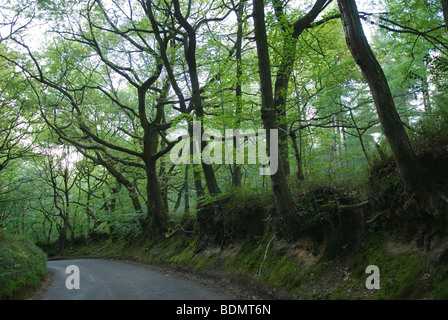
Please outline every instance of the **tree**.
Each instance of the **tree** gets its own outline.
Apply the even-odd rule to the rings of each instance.
[[[236,69],[235,102],[235,116],[236,118],[235,129],[239,128],[241,123],[242,107],[243,102],[242,99],[242,81],[243,73],[242,54],[243,30],[244,18],[243,16],[246,5],[246,0],[242,0],[238,5],[235,11],[237,16],[237,32],[235,44],[235,51]],[[242,182],[242,176],[241,165],[235,164],[230,168],[232,177],[232,185],[235,187],[240,187]],[[235,149],[237,146],[237,142],[235,137],[233,145]]]
[[[72,205],[71,192],[74,187],[79,175],[77,171],[72,171],[70,167],[68,147],[64,147],[61,155],[52,154],[53,150],[49,149],[42,161],[41,179],[49,186],[49,194],[52,201],[51,206],[47,206],[41,197],[39,200],[40,208],[46,216],[48,220],[55,222],[59,236],[59,243],[61,249],[65,246],[69,238],[67,233],[70,233],[70,239],[74,240],[75,236],[75,232],[72,221],[73,216],[72,211]]]
[[[370,47],[363,30],[356,4],[354,0],[338,0],[338,4],[341,14],[341,19],[343,23],[347,44],[356,62],[359,66],[364,77],[369,85],[383,131],[390,146],[395,160],[400,177],[405,187],[410,190],[415,190],[421,187],[424,174],[424,169],[413,149],[409,139],[395,107],[394,101],[386,78],[383,71]]]
[[[445,26],[446,0],[383,0],[381,9],[358,13],[354,1],[315,0],[306,2],[245,0],[190,1],[11,0],[1,4],[0,24],[1,60],[0,94],[0,178],[0,215],[5,224],[38,233],[43,229],[47,239],[57,236],[56,228],[67,214],[70,225],[64,230],[72,236],[110,230],[115,236],[141,230],[149,236],[162,237],[168,229],[171,214],[190,211],[194,204],[208,204],[221,196],[250,189],[265,192],[272,188],[275,210],[273,215],[285,237],[295,238],[307,225],[307,212],[299,212],[293,190],[307,184],[299,180],[351,182],[363,169],[375,163],[375,144],[387,144],[380,132],[382,126],[406,188],[413,190],[419,183],[420,165],[406,133],[418,134],[416,120],[433,119],[445,112],[447,34]],[[259,176],[260,164],[240,164],[241,158],[221,164],[191,161],[184,166],[169,162],[177,128],[181,128],[192,137],[196,121],[201,122],[201,134],[210,127],[222,135],[226,129],[250,130],[261,127],[267,130],[267,152],[272,157],[278,152],[278,170],[268,178]],[[42,144],[54,157],[62,148],[75,147],[82,160],[72,164],[68,175],[60,169],[60,159],[53,157],[52,165],[27,161],[27,150],[38,159]],[[29,171],[39,185],[24,205],[13,202],[33,188],[22,181]],[[204,154],[212,149],[214,142],[190,139],[190,149]],[[372,22],[372,40],[367,42],[359,19]],[[237,137],[225,137],[226,145],[235,152],[241,150]],[[39,48],[32,39],[37,29],[44,39]],[[51,179],[58,185],[57,208],[54,199]],[[288,178],[289,170],[296,171],[298,181]],[[270,143],[272,137],[278,134],[279,146]],[[28,168],[20,175],[22,161]],[[251,143],[246,136],[243,149]],[[64,180],[71,182],[64,192]],[[296,166],[287,163],[295,158]]]
[[[159,139],[167,139],[161,133],[169,127],[170,123],[162,123],[165,106],[162,102],[166,99],[169,89],[169,82],[159,80],[163,67],[158,55],[145,38],[148,31],[137,26],[139,18],[145,18],[137,14],[128,17],[117,3],[111,4],[118,6],[116,11],[108,11],[100,1],[87,1],[77,7],[73,4],[73,12],[62,13],[70,24],[66,25],[55,24],[53,31],[58,37],[53,48],[46,52],[48,59],[42,59],[18,36],[11,36],[11,40],[24,49],[30,60],[24,63],[10,57],[9,61],[22,69],[26,75],[55,93],[53,102],[41,95],[42,86],[34,91],[40,96],[41,114],[48,124],[64,141],[84,150],[96,150],[126,165],[131,165],[144,170],[146,175],[146,208],[147,220],[142,227],[147,234],[159,236],[166,230],[166,217],[168,210],[165,205],[158,179],[156,163],[161,157],[170,151],[174,143],[167,140],[164,148],[160,150]],[[119,119],[114,132],[127,135],[127,139],[112,141],[107,125],[100,131],[95,121],[90,121],[101,116],[107,122],[108,115],[100,111],[96,113],[90,104],[93,98],[116,110]],[[125,99],[129,98],[116,82],[117,77],[126,82],[134,98],[131,107]],[[154,114],[149,115],[147,109],[149,94],[155,94],[159,97],[151,101]],[[120,125],[124,118],[130,118],[132,122],[131,131]],[[59,22],[62,17],[48,9],[49,20],[54,19]],[[65,113],[69,118],[51,117],[50,113],[59,114]],[[111,43],[119,46],[120,50],[115,51]],[[119,23],[115,21],[127,21],[128,25]],[[132,157],[130,161],[124,157]],[[136,68],[143,65],[147,67]],[[140,128],[135,127],[136,123]]]
[[[197,31],[202,25],[207,23],[209,19],[205,18],[198,20],[195,25],[191,24],[183,13],[179,1],[175,0],[172,4],[173,8],[165,8],[166,12],[173,10],[173,15],[175,19],[172,23],[177,23],[185,32],[176,29],[176,36],[181,36],[184,49],[184,54],[188,69],[189,84],[191,88],[191,97],[190,104],[187,108],[184,95],[180,89],[176,79],[174,77],[172,64],[169,60],[166,51],[166,39],[162,40],[162,33],[166,33],[166,30],[161,29],[155,15],[151,1],[146,1],[143,6],[153,28],[161,53],[161,58],[168,73],[172,85],[179,99],[180,107],[180,111],[189,115],[189,110],[194,110],[195,114],[203,125],[203,120],[205,115],[203,105],[201,94],[202,90],[200,86],[196,55],[197,43]],[[210,194],[216,194],[220,193],[213,168],[210,164],[203,162],[201,163],[207,187]],[[207,146],[207,141],[200,140],[200,149],[201,153]],[[224,19],[225,16],[211,19],[214,21],[220,21]],[[187,13],[191,10],[192,1],[189,0]],[[201,124],[201,136],[203,135],[204,129]]]
[[[271,65],[269,55],[269,48],[267,40],[265,21],[264,6],[263,0],[254,0],[253,5],[253,16],[255,32],[255,38],[257,46],[258,61],[262,104],[261,107],[261,115],[264,128],[267,132],[267,141],[270,141],[271,130],[278,130],[276,119],[277,111],[273,108],[274,104],[271,75]],[[297,209],[288,186],[284,169],[282,157],[278,157],[278,169],[276,173],[270,175],[275,202],[276,209],[282,223],[290,236],[295,236],[297,227]],[[271,144],[267,143],[267,151],[270,156],[273,151]]]
[[[280,132],[279,133],[280,154],[283,162],[286,176],[290,171],[288,159],[287,124],[285,120],[286,116],[286,106],[288,93],[289,81],[296,58],[297,44],[297,40],[306,28],[312,28],[311,24],[317,17],[333,0],[317,0],[314,4],[310,11],[297,20],[292,24],[287,22],[288,19],[284,11],[284,5],[282,1],[274,0],[274,6],[275,14],[283,32],[283,44],[281,58],[281,62],[276,75],[274,97],[274,107],[277,112]]]
[[[32,101],[26,95],[28,89],[28,85],[21,75],[21,74],[14,71],[13,65],[4,59],[0,58],[0,64],[1,68],[0,75],[0,171],[4,170],[11,161],[24,157],[30,149],[33,138],[28,131],[31,130],[31,124],[34,120],[30,108]],[[30,143],[27,145],[22,142],[28,138]]]
[[[442,4],[442,8],[445,22],[445,26],[446,26],[448,32],[448,0],[441,0]]]

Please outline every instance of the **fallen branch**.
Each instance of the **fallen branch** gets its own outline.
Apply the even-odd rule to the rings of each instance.
[[[365,223],[370,224],[373,222],[379,217],[382,215],[382,212],[380,212],[377,214]]]
[[[369,204],[369,200],[365,201],[361,203],[350,205],[340,205],[339,208],[343,210],[348,209],[353,209],[365,206],[365,205]]]
[[[274,240],[275,236],[274,234],[273,236],[269,242],[268,243],[266,247],[264,257],[259,269],[258,274],[258,279],[261,275],[262,269],[263,269],[264,263],[267,257],[268,250],[271,243]]]

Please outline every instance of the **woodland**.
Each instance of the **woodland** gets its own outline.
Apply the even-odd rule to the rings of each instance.
[[[442,239],[446,233],[448,206],[448,0],[251,0],[81,0],[1,0],[0,13],[0,228],[5,232],[25,235],[41,245],[55,244],[60,250],[81,241],[112,239],[146,239],[167,241],[181,233],[198,237],[196,253],[211,243],[223,246],[242,239],[257,239],[268,233],[290,244],[305,236],[312,238],[311,254],[324,242],[329,247],[353,242],[367,229],[391,230],[405,241],[415,240],[420,247],[430,250],[434,239]],[[208,163],[173,163],[172,157],[180,138],[174,134],[180,130],[192,137],[195,122],[217,134],[190,145],[204,154],[227,129],[278,131],[278,169],[273,175],[259,175],[263,164],[249,162],[249,139],[229,139],[234,152],[245,150],[244,161]],[[445,262],[447,250],[437,257]],[[270,153],[273,146],[267,143],[265,152]]]

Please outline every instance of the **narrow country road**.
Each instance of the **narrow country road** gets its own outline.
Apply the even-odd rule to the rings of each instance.
[[[161,273],[145,268],[111,260],[91,259],[79,259],[77,260],[57,260],[47,262],[47,267],[53,276],[50,285],[39,299],[46,300],[169,300],[225,300],[234,299],[235,297],[221,289],[203,285],[191,280]],[[68,290],[66,283],[71,287],[75,286],[76,282],[75,278],[76,274],[66,268],[72,265],[77,266],[79,270],[79,289],[73,288]]]

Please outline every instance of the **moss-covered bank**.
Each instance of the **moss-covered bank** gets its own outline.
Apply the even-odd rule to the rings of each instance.
[[[224,248],[217,246],[202,247],[195,235],[179,234],[162,241],[154,242],[140,238],[129,241],[114,241],[92,242],[67,248],[63,254],[67,257],[103,257],[130,260],[159,267],[168,267],[189,274],[201,275],[203,277],[219,277],[220,282],[227,282],[250,291],[259,298],[272,299],[391,299],[448,299],[447,281],[448,267],[444,264],[432,265],[431,256],[420,250],[412,243],[405,244],[396,241],[389,236],[378,232],[367,233],[356,245],[338,247],[339,252],[329,254],[325,248],[316,256],[307,239],[298,240],[294,243],[287,243],[270,234],[256,240],[247,240],[229,245]],[[369,275],[365,272],[367,265],[377,265],[380,271],[380,289],[367,289],[365,283]],[[337,250],[332,246],[331,251]]]
[[[47,257],[45,253],[27,238],[20,236],[13,236],[0,231],[0,299],[22,299],[22,293],[30,291],[30,289],[39,285],[47,273],[46,265]]]

